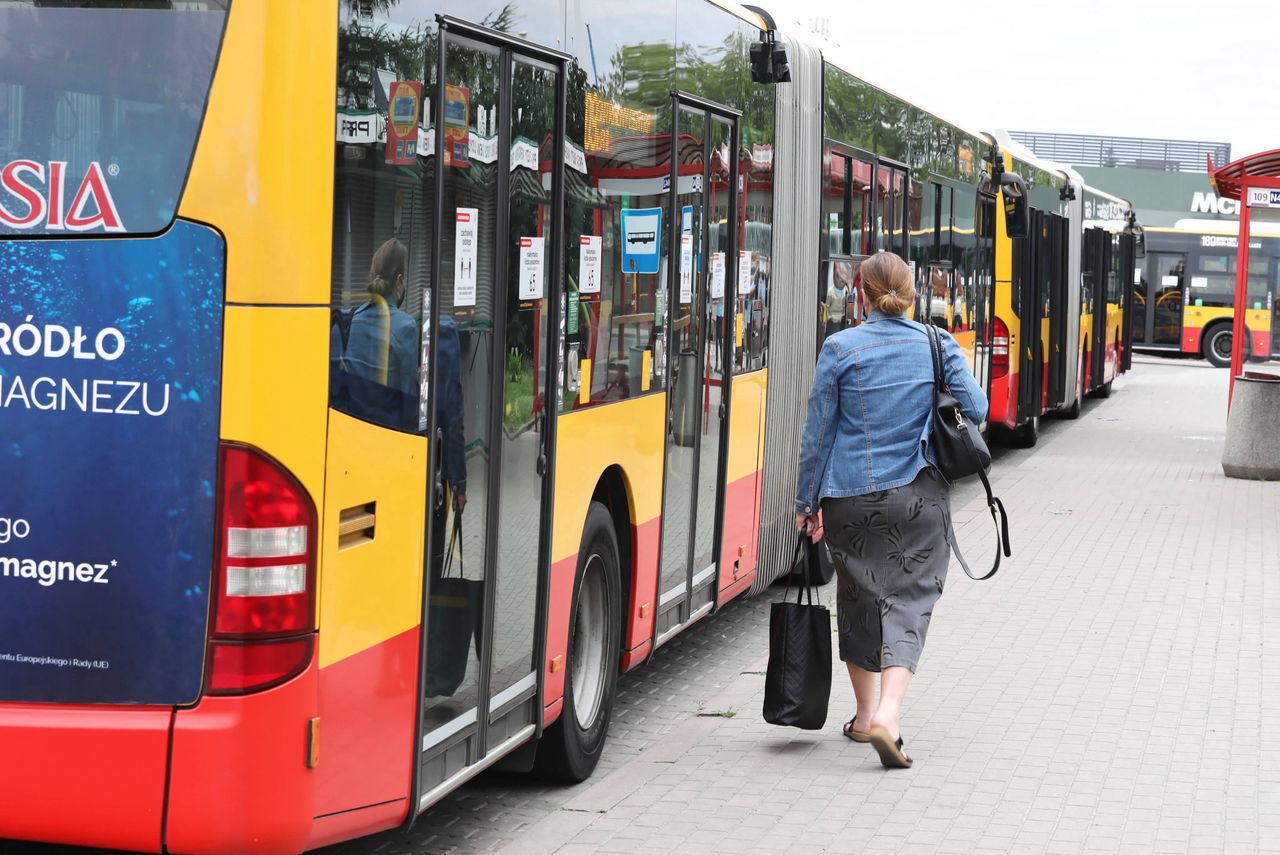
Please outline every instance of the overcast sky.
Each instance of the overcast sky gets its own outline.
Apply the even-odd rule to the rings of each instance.
[[[854,65],[874,80],[925,101],[924,105],[978,128],[1170,138],[1231,143],[1233,158],[1280,147],[1280,35],[1274,26],[1280,17],[1277,0],[1217,0],[1191,3],[1184,0],[1084,0],[1012,3],[989,0],[906,0],[899,2],[832,2],[828,0],[775,0],[768,8],[783,9],[805,24],[817,16],[828,20],[828,37],[855,56]],[[1227,33],[1240,35],[1237,43],[1228,42]]]

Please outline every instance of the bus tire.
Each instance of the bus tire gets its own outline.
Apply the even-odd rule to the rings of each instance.
[[[1093,391],[1092,396],[1099,399],[1106,399],[1110,397],[1112,393],[1112,387],[1113,381],[1108,381]]]
[[[540,777],[560,783],[578,783],[587,779],[596,767],[604,747],[616,693],[621,623],[620,552],[610,513],[601,502],[591,502],[583,532],[571,610],[563,707],[560,717],[547,729],[539,741],[534,769]]]
[[[1025,423],[1011,432],[1011,444],[1018,448],[1030,448],[1035,446],[1038,441],[1040,422],[1040,416],[1033,416]]]
[[[1208,328],[1203,335],[1201,345],[1202,354],[1207,361],[1215,367],[1222,368],[1230,366],[1233,343],[1233,331],[1231,325],[1226,323],[1219,323]]]

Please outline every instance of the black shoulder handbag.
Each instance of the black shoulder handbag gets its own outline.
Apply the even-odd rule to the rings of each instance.
[[[972,474],[979,475],[986,492],[987,504],[997,531],[997,550],[991,571],[980,577],[974,575],[961,553],[953,535],[952,550],[967,575],[976,580],[987,580],[999,570],[1001,552],[1006,557],[1011,556],[1007,517],[1003,504],[993,493],[986,473],[991,463],[990,451],[978,428],[966,418],[959,403],[946,384],[941,334],[932,324],[924,324],[931,351],[934,375],[932,424],[929,441],[934,453],[935,464],[948,481],[954,481]]]
[[[792,562],[792,571],[800,561],[803,575],[796,603],[787,602],[793,573],[788,573],[788,584],[782,600],[771,604],[769,631],[769,655],[765,681],[763,712],[764,720],[771,724],[814,730],[823,728],[827,716],[832,679],[831,640],[832,635],[830,613],[821,603],[814,604],[812,582],[814,556],[807,535],[800,533]],[[802,602],[807,592],[808,604]]]

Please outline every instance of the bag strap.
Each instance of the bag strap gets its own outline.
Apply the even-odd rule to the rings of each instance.
[[[461,515],[455,512],[454,519],[440,577],[447,577],[452,566],[455,549],[457,546],[458,564],[458,572],[459,578],[464,578],[464,560],[461,542]]]
[[[1009,538],[1007,515],[1001,500],[993,494],[987,475],[983,470],[979,468],[978,473],[986,492],[987,504],[996,529],[996,539],[997,549],[993,564],[989,572],[982,576],[975,576],[960,551],[957,537],[952,528],[951,545],[952,551],[966,574],[973,580],[982,581],[993,577],[1000,567],[1002,551],[1005,557],[1011,557]]]
[[[783,603],[788,599],[795,567],[798,559],[803,559],[803,578],[802,582],[803,588],[797,590],[797,605],[803,605],[805,594],[808,593],[808,605],[813,605],[812,588],[810,584],[810,557],[806,542],[809,538],[805,532],[799,532],[796,545],[787,575],[787,584],[784,592]]]

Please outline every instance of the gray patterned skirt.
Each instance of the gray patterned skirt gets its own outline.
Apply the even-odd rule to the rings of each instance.
[[[921,471],[910,485],[849,498],[827,499],[823,502],[824,528],[838,580],[839,658],[865,670],[877,672],[889,666],[904,666],[915,672],[922,652],[933,608],[943,589],[950,557],[950,488],[940,473],[930,467]]]

